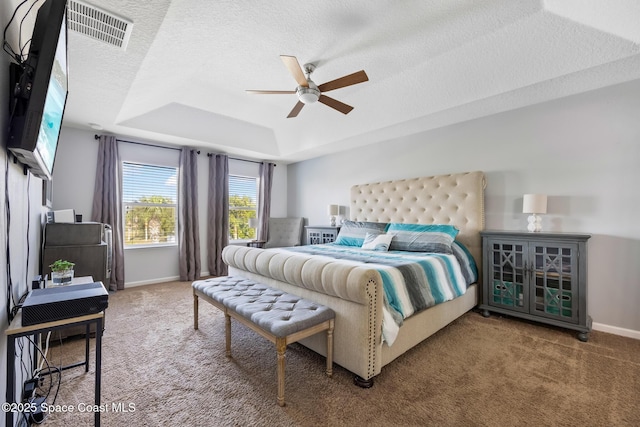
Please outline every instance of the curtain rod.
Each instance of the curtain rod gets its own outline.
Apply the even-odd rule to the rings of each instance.
[[[260,161],[245,159],[237,158],[228,156],[229,159],[240,161],[249,162],[260,164],[264,162]],[[207,153],[207,156],[210,157],[214,155],[219,153]],[[274,168],[278,166],[274,164]]]
[[[132,141],[125,140],[119,139],[116,138],[117,141],[126,143],[139,145],[148,146],[156,148],[160,148],[180,151],[182,149],[181,148],[159,145],[148,143]],[[95,134],[94,139],[98,140],[100,137],[100,135]],[[198,154],[200,154],[200,150],[196,150]]]
[[[162,148],[167,149],[176,150],[180,151],[182,149],[175,147],[171,147],[140,142],[117,139],[116,137],[116,141],[122,142],[158,148]],[[263,162],[259,161],[244,159],[239,158],[229,157],[229,159],[248,162],[257,163],[259,164]],[[98,140],[100,137],[100,135],[95,134],[94,139]],[[212,153],[207,153],[207,156],[210,157],[214,154]],[[200,154],[200,150],[197,150],[197,153]],[[278,165],[274,165],[275,168]]]

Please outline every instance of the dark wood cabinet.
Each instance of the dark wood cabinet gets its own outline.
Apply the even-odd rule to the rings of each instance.
[[[592,321],[587,312],[587,241],[591,235],[570,233],[548,233],[505,231],[481,231],[483,246],[483,289],[482,302],[479,307],[487,318],[491,311],[541,322],[578,331],[578,338],[582,341],[587,341]]]

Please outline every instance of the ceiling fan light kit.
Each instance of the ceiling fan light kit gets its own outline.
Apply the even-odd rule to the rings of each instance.
[[[350,106],[323,94],[325,92],[368,81],[368,77],[363,70],[342,77],[323,84],[318,86],[312,81],[310,77],[316,66],[310,63],[306,64],[301,68],[295,56],[281,55],[282,60],[298,84],[296,91],[249,90],[246,92],[257,94],[284,94],[295,93],[299,100],[286,118],[296,117],[304,105],[314,103],[319,101],[324,104],[346,115],[354,108]]]
[[[320,91],[318,90],[316,85],[310,82],[309,87],[298,86],[296,93],[297,93],[298,98],[302,103],[307,104],[311,104],[317,102],[320,96]]]

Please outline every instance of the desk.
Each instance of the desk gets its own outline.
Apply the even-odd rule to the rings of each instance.
[[[35,335],[73,326],[80,325],[85,325],[87,329],[85,352],[85,361],[62,368],[63,370],[69,368],[84,365],[87,373],[89,368],[89,329],[91,324],[95,324],[96,331],[95,338],[95,405],[100,405],[101,371],[101,357],[102,335],[104,320],[104,312],[87,315],[61,320],[27,326],[22,326],[22,311],[20,310],[4,333],[7,335],[7,365],[6,388],[6,403],[20,403],[21,397],[16,400],[15,391],[15,343],[16,339],[22,337],[30,335]],[[6,414],[6,426],[11,427],[14,425],[13,412],[9,411]],[[100,425],[100,411],[96,411],[94,421],[96,427]]]

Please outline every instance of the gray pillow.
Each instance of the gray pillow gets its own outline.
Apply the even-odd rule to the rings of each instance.
[[[383,233],[388,223],[365,222],[345,221],[341,227],[337,238],[334,243],[338,245],[349,246],[355,246],[360,247],[362,246],[367,233],[375,234],[375,235]]]
[[[456,227],[451,225],[431,224],[426,225],[422,224],[412,224],[390,223],[386,231],[387,233],[395,235],[390,245],[390,250],[421,252],[446,253],[451,255],[453,242],[459,231]]]

